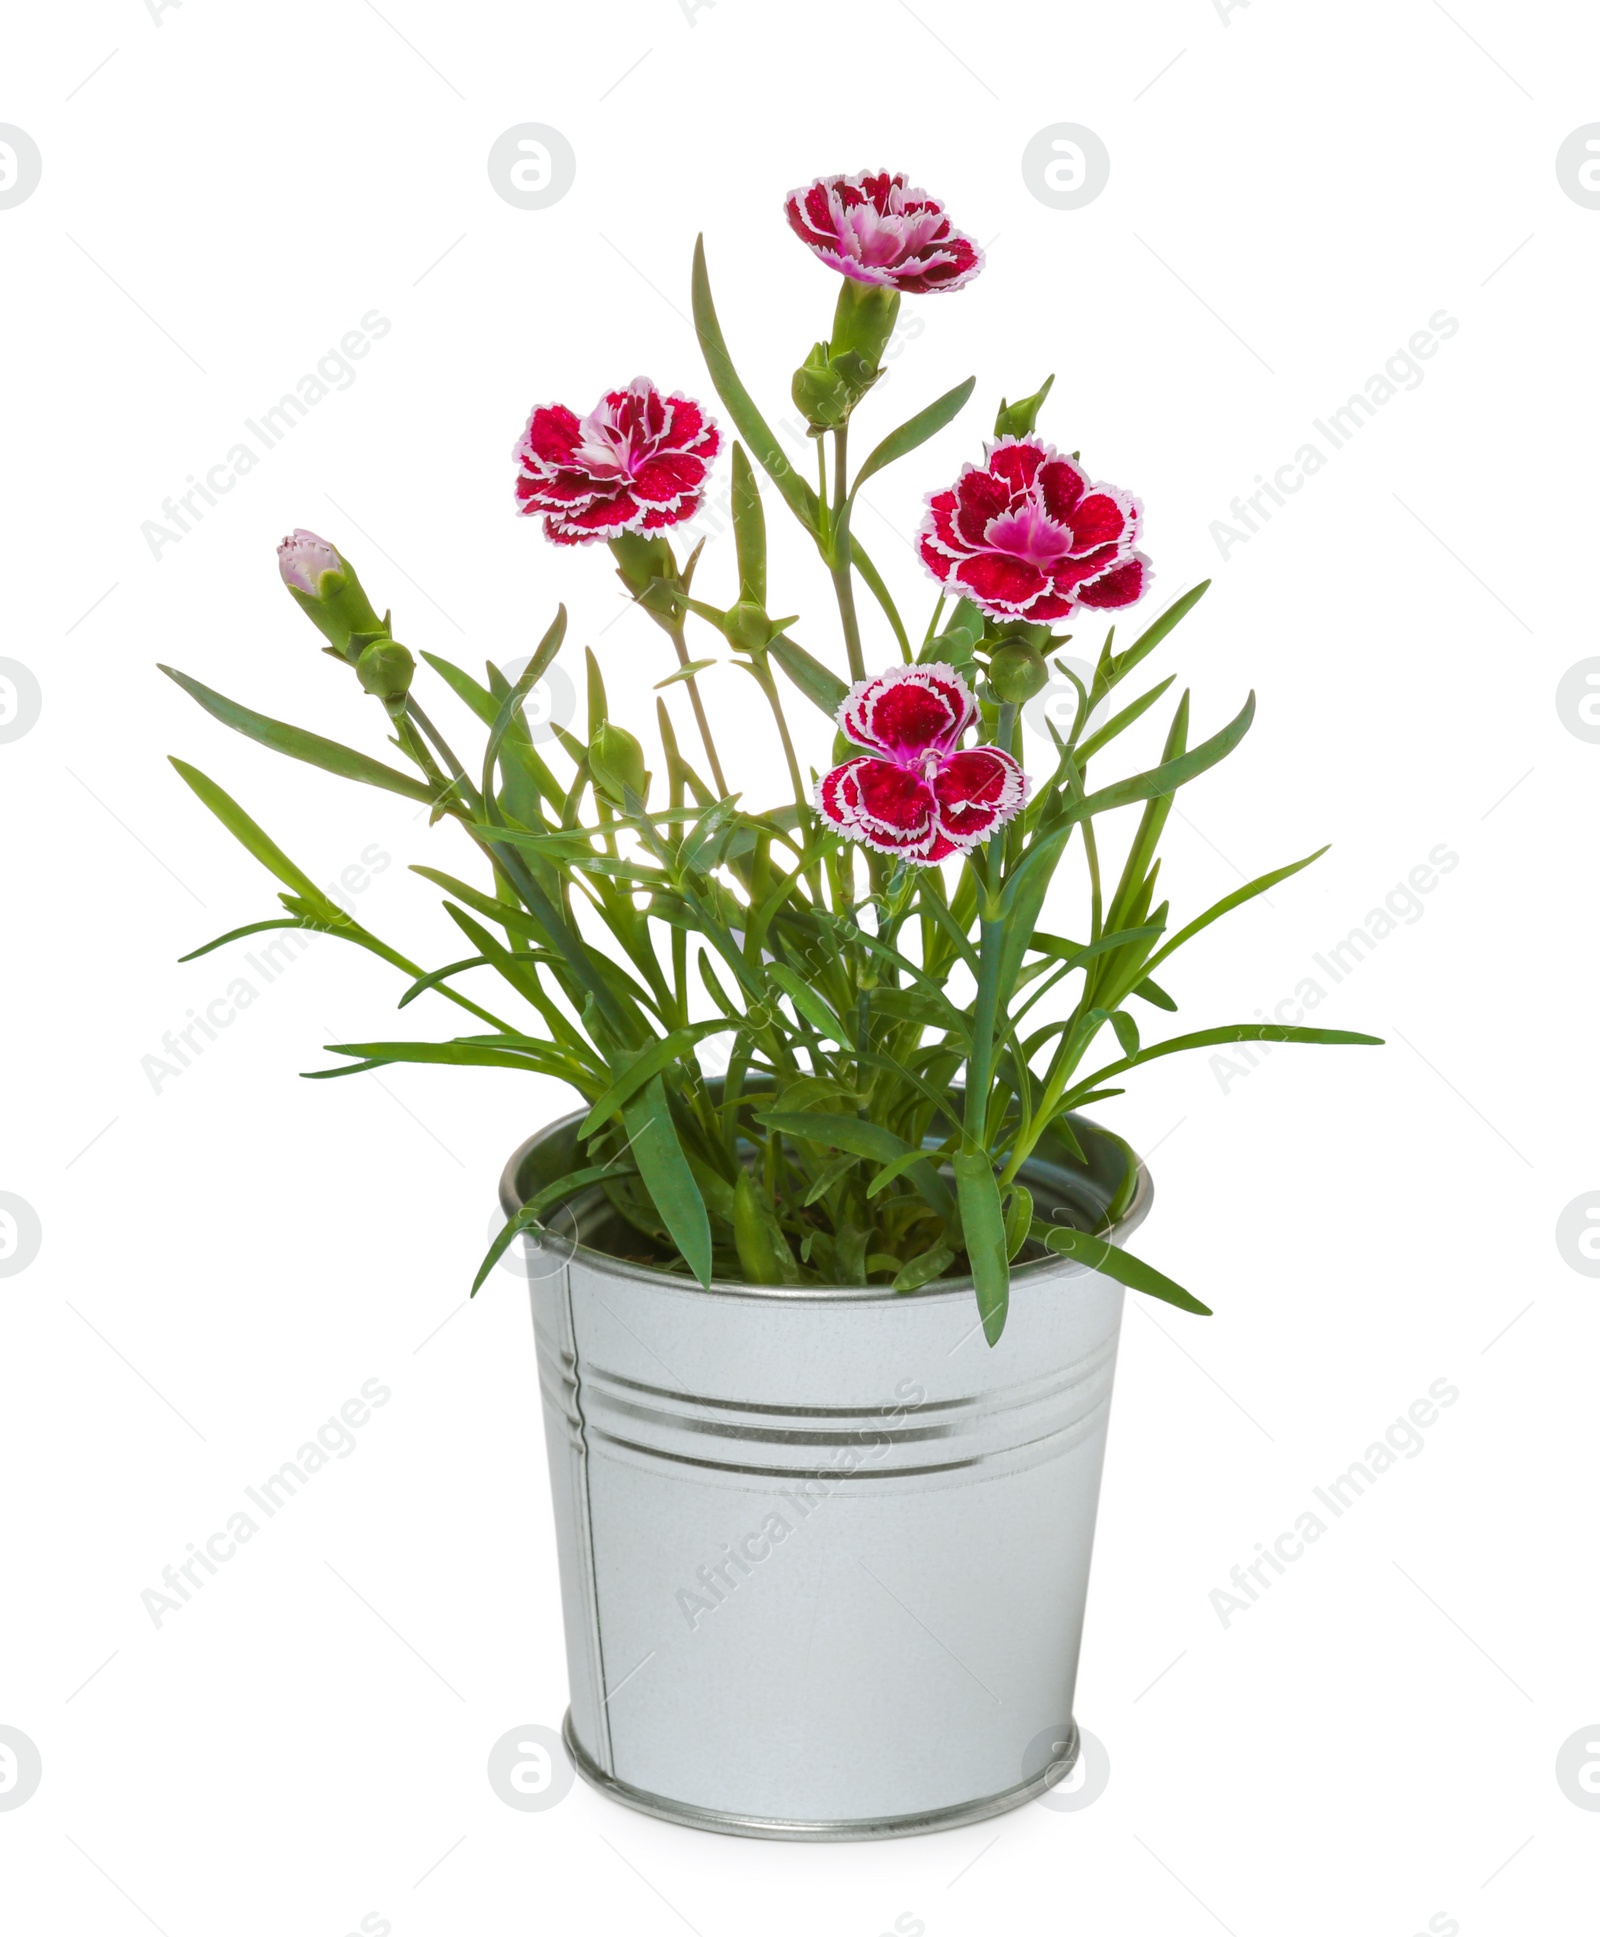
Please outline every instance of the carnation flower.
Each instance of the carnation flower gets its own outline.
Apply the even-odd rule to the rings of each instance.
[[[821,260],[849,279],[902,292],[926,293],[957,288],[971,280],[983,266],[983,253],[972,240],[952,227],[940,200],[909,186],[907,176],[880,171],[823,177],[789,195],[784,206],[790,226]]]
[[[959,738],[977,717],[976,701],[961,675],[949,664],[896,666],[854,686],[838,713],[838,726],[849,740],[868,750],[831,770],[817,785],[815,801],[822,818],[843,835],[921,866],[971,848],[1014,815],[1026,800],[1028,779],[1011,755],[990,745],[958,750]]]
[[[515,489],[520,513],[545,516],[545,535],[558,544],[582,544],[630,533],[652,532],[692,517],[699,508],[708,469],[720,446],[720,434],[697,402],[675,393],[664,397],[648,379],[640,376],[626,389],[609,392],[583,420],[561,404],[534,408],[514,455],[521,466]]]
[[[963,595],[995,618],[1043,623],[1064,617],[1076,607],[1115,608],[1132,604],[1145,592],[1151,575],[1150,561],[1134,548],[1143,514],[1138,499],[1116,487],[1091,482],[1078,465],[1035,438],[1004,437],[989,448],[986,467],[967,465],[953,488],[933,495],[919,537],[923,561],[951,595]]]

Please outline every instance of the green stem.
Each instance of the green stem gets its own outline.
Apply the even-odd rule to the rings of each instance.
[[[482,802],[456,755],[413,696],[407,694],[406,709],[410,717],[446,764],[454,778],[458,782],[469,809],[475,814],[481,814]]]
[[[964,1115],[965,1142],[969,1151],[985,1149],[988,1097],[993,1075],[995,1031],[999,997],[999,972],[1004,939],[1004,921],[985,917],[980,928],[980,969],[973,1025],[973,1047],[967,1070]]]
[[[852,682],[858,683],[867,678],[855,605],[849,532],[850,506],[846,486],[848,427],[842,426],[834,432],[835,464],[833,511],[829,537],[829,561],[843,628]]]
[[[729,791],[715,747],[708,718],[698,688],[695,676],[691,673],[686,681],[692,706],[719,798],[726,798]],[[689,666],[690,658],[681,625],[671,627],[671,634],[680,667]]]
[[[780,696],[764,654],[755,663],[758,670],[758,682],[766,696],[776,724],[787,766],[796,805],[804,812],[809,809],[810,803],[788,727]]]

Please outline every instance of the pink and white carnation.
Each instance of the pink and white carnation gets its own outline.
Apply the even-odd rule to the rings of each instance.
[[[790,193],[784,207],[791,228],[823,262],[851,280],[907,293],[928,293],[959,288],[976,276],[984,264],[983,253],[971,239],[952,227],[941,201],[910,185],[904,173],[866,172],[825,177]]]
[[[700,507],[709,466],[720,448],[720,432],[698,403],[677,393],[663,395],[646,377],[637,378],[625,389],[608,392],[583,420],[561,403],[534,408],[514,454],[520,467],[515,489],[520,513],[544,516],[546,537],[559,544],[584,544],[628,533],[653,532],[691,518]]]
[[[817,785],[815,797],[818,814],[840,834],[918,865],[930,865],[970,849],[1017,812],[1027,800],[1028,778],[1011,755],[991,745],[959,750],[959,740],[977,718],[977,704],[963,677],[949,664],[895,666],[854,686],[838,713],[838,728],[863,752],[831,770]]]
[[[1138,498],[1114,486],[1092,482],[1076,463],[1035,438],[1005,437],[989,447],[985,466],[966,465],[953,488],[932,495],[919,536],[919,551],[928,568],[951,595],[965,596],[994,618],[1044,623],[1063,618],[1079,606],[1103,610],[1132,604],[1144,594],[1151,576],[1150,560],[1135,548],[1143,513]]]

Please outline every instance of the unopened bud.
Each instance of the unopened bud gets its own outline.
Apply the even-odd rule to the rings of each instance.
[[[1020,705],[1032,698],[1049,683],[1049,671],[1042,654],[1035,646],[1025,640],[1013,639],[996,648],[990,657],[989,682],[998,698],[1005,703]]]
[[[386,637],[373,641],[362,650],[356,662],[358,679],[365,690],[386,702],[404,699],[409,690],[415,668],[413,656],[404,645]]]
[[[725,617],[726,635],[732,644],[748,652],[756,653],[765,649],[772,635],[772,624],[762,606],[748,601],[742,601],[729,609]]]
[[[997,438],[1009,435],[1020,438],[1030,436],[1035,428],[1039,412],[1054,382],[1053,373],[1035,394],[1012,403],[1002,402],[996,419],[995,434]]]
[[[648,785],[642,745],[635,736],[610,721],[604,721],[596,730],[589,744],[588,755],[591,774],[599,791],[616,805],[628,808],[630,793],[639,804],[645,800]]]
[[[853,359],[849,373],[830,357],[827,345],[819,342],[812,347],[803,365],[795,371],[791,384],[791,396],[813,432],[838,429],[846,424],[855,406],[873,379],[858,358]]]
[[[280,576],[295,600],[339,653],[351,657],[352,640],[383,632],[384,624],[372,607],[352,567],[330,543],[308,530],[298,529],[280,543],[278,557]]]

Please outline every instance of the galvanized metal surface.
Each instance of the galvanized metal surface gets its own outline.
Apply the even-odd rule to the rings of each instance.
[[[684,1824],[752,1836],[829,1840],[915,1833],[979,1819],[1022,1802],[1062,1776],[1072,1758],[1040,1742],[1074,1740],[1072,1703],[1123,1295],[1114,1281],[1054,1257],[1015,1268],[1007,1327],[997,1348],[985,1345],[970,1282],[944,1281],[907,1296],[872,1288],[807,1290],[696,1283],[598,1250],[616,1237],[602,1195],[589,1192],[529,1256],[560,1566],[571,1700],[566,1735],[581,1773],[622,1802]],[[1096,1226],[1122,1175],[1121,1146],[1079,1121],[1090,1174],[1055,1147],[1029,1167],[1039,1215]],[[572,1167],[577,1113],[522,1146],[501,1180],[506,1211]],[[1143,1169],[1116,1240],[1148,1212],[1152,1187]]]

